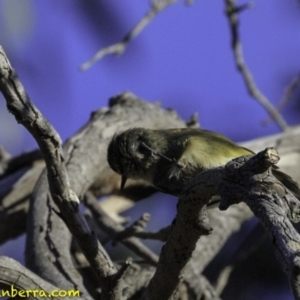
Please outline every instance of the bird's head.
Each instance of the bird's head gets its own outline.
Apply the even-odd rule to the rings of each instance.
[[[146,179],[148,182],[151,175],[151,170],[153,166],[159,158],[155,153],[155,149],[152,148],[153,144],[153,131],[142,128],[134,128],[124,131],[123,133],[114,135],[108,147],[107,158],[109,165],[114,171],[122,176],[122,182],[121,187],[124,187],[127,178],[138,179]]]

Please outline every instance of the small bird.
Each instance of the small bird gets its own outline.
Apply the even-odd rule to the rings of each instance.
[[[161,191],[172,195],[179,196],[184,186],[188,182],[197,174],[205,170],[221,166],[233,159],[242,156],[255,154],[250,150],[236,144],[224,136],[215,132],[201,129],[191,128],[170,129],[154,130],[142,128],[132,128],[114,136],[111,141],[108,147],[107,159],[110,166],[114,171],[122,176],[121,189],[125,186],[127,178],[136,179],[141,179],[149,183]],[[300,200],[300,189],[297,183],[289,176],[277,169],[279,167],[272,167],[272,174]]]

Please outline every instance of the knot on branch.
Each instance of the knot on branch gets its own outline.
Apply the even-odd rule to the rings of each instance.
[[[130,290],[127,284],[124,279],[125,279],[126,275],[132,264],[132,259],[130,258],[123,264],[116,274],[111,277],[110,279],[111,291],[114,296],[110,299],[127,299],[130,293]]]
[[[135,234],[144,232],[145,228],[146,228],[151,217],[150,214],[146,213],[145,212],[142,216],[129,227],[119,232],[115,235],[115,239],[114,243],[116,243],[116,241],[123,240],[132,236],[135,236]]]
[[[245,156],[239,157],[234,159],[226,164],[224,171],[224,177],[230,180],[237,181],[241,180],[243,177],[251,175],[261,175],[267,171],[270,167],[274,165],[278,162],[280,158],[277,152],[274,148],[270,147],[262,151],[255,155]]]
[[[195,229],[199,231],[200,235],[208,235],[212,233],[213,229],[210,223],[207,213],[206,209],[202,210],[197,219],[193,221],[193,225]]]
[[[210,224],[206,208],[206,203],[210,200],[210,195],[201,195],[201,197],[197,191],[198,186],[197,188],[192,188],[184,192],[179,199],[177,206],[178,214],[174,222],[181,222],[185,223],[185,225],[189,226],[197,231],[201,235],[209,235],[213,229]]]
[[[287,199],[287,203],[288,207],[287,214],[288,217],[292,222],[297,223],[300,221],[300,203],[297,198],[296,198],[292,195],[288,194],[284,197]]]
[[[299,252],[298,250],[295,254],[295,255],[292,260],[290,266],[291,264],[292,270],[292,277],[294,278],[298,278],[300,274],[300,261]]]
[[[117,105],[125,105],[129,107],[133,106],[136,104],[140,104],[140,100],[134,94],[130,92],[125,92],[123,93],[122,93],[110,98],[109,101],[109,106],[110,108]]]
[[[1,81],[8,79],[11,73],[12,68],[9,61],[4,53],[2,46],[0,46],[0,65]]]
[[[187,127],[192,128],[199,128],[200,126],[198,114],[196,111],[195,113],[193,113],[189,119],[185,122]]]
[[[280,215],[287,218],[295,223],[300,221],[300,203],[297,198],[299,193],[298,186],[289,176],[278,170],[275,165],[279,161],[280,157],[274,148],[268,148],[252,156],[246,156],[237,158],[231,161],[225,166],[224,171],[223,179],[220,183],[219,190],[222,200],[219,209],[225,210],[232,205],[243,201],[250,207],[252,211],[264,211],[271,216],[276,218]]]
[[[249,193],[259,194],[266,193],[272,194],[272,190],[281,195],[285,194],[284,187],[279,183],[272,180],[272,174],[270,168],[279,161],[280,158],[277,152],[274,148],[267,148],[255,155],[245,156],[239,157],[227,163],[224,169],[223,179],[220,184],[219,189],[222,199],[221,203],[219,207],[221,210],[225,210],[233,204],[236,204],[249,198]]]
[[[254,8],[255,4],[254,2],[250,2],[240,5],[236,5],[235,1],[233,0],[227,0],[226,3],[226,14],[229,16],[235,15],[240,13],[248,9]]]

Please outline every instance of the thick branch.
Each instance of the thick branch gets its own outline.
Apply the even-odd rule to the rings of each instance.
[[[74,157],[74,152],[76,157],[76,151],[80,138],[82,138],[83,134],[83,132],[81,132],[78,136],[78,138],[72,139],[73,142],[75,140],[76,146],[74,145],[65,152],[70,153],[71,159],[75,158]],[[105,165],[105,151],[102,151],[104,148],[106,151],[105,146],[106,145],[102,145],[103,149],[101,147],[101,151],[99,151],[97,155],[102,157],[102,158],[98,160],[101,161],[99,164],[97,162],[97,167],[94,168],[100,168],[100,167],[102,168],[101,171],[97,171],[100,172],[106,172],[103,166],[102,167],[101,166],[101,165]],[[93,178],[89,180],[89,183],[85,183],[84,185],[79,185],[82,187],[78,188],[80,194],[81,193],[94,181],[95,177],[91,177]],[[288,135],[284,135],[283,138],[284,140],[295,141],[296,141],[297,137],[296,139],[295,136],[297,136],[296,132],[294,137],[290,137]],[[123,118],[128,120],[128,117],[125,112],[124,114],[119,114],[119,118],[116,118],[116,120],[119,120]],[[228,219],[227,221],[226,218],[224,218],[220,225],[221,227],[225,225],[223,224],[227,224],[230,223]],[[109,140],[109,134],[107,135],[104,134],[104,140]],[[106,132],[110,131],[113,133],[115,129],[116,128],[109,128]],[[103,111],[103,115],[99,117],[104,119],[104,115],[108,115]],[[119,128],[125,128],[124,125],[124,123],[122,124],[120,124]],[[131,123],[127,121],[127,125],[125,125],[126,126],[132,126],[132,122],[131,124],[128,123]],[[72,172],[74,170],[74,164],[71,168]],[[207,237],[203,237],[200,241],[200,244],[202,240],[206,238]],[[100,187],[105,185],[105,183],[102,183],[102,186],[100,183]],[[286,156],[288,156],[288,152],[287,151]],[[68,164],[70,160],[67,160],[67,162]],[[293,168],[295,168],[295,164],[294,163]],[[111,173],[110,174],[108,177],[112,176]],[[72,186],[75,186],[73,185],[75,184],[71,183]],[[93,135],[96,136],[97,136],[97,134]],[[100,152],[102,154],[100,155],[99,155]],[[71,175],[73,173],[71,172],[70,172]],[[76,193],[78,193],[77,191],[76,189]],[[76,141],[76,139],[77,139],[79,140]],[[238,214],[238,210],[237,213],[235,214]],[[102,127],[105,128],[105,127],[106,126]],[[109,180],[110,179],[106,180],[109,181]],[[209,245],[207,244],[206,244],[207,246]],[[218,252],[218,251],[219,250],[215,251]],[[86,146],[85,149],[86,151]],[[211,237],[213,236],[208,236]]]
[[[207,236],[203,236],[197,242],[195,251],[194,251],[191,259],[187,265],[184,272],[184,276],[198,293],[196,294],[201,294],[199,290],[198,278],[208,264],[214,259],[226,242],[234,233],[239,231],[243,223],[253,217],[253,214],[245,204],[241,203],[238,205],[234,205],[227,210],[222,212],[217,209],[212,209],[207,211],[210,222],[213,228],[213,233]]]
[[[1,275],[0,280],[0,284],[2,291],[6,290],[10,292],[12,287],[18,290],[27,291],[44,291],[46,295],[50,294],[54,291],[59,291],[59,288],[50,284],[30,271],[14,260],[8,257],[0,256],[0,273]],[[55,299],[83,299],[80,297],[60,297],[56,296]],[[27,299],[41,299],[46,297],[37,297],[32,294]],[[27,294],[23,295],[23,297]]]
[[[183,127],[184,123],[177,119],[176,114],[170,111],[164,111],[154,105],[150,105],[141,102],[130,94],[127,94],[111,100],[112,109],[109,115],[106,109],[94,114],[91,123],[91,127],[88,126],[80,131],[77,136],[68,141],[65,148],[68,155],[67,164],[71,174],[77,174],[81,181],[78,185],[72,185],[76,187],[76,191],[80,196],[89,187],[94,183],[93,190],[111,190],[116,188],[117,184],[116,180],[111,181],[107,176],[116,177],[108,168],[107,164],[103,164],[103,159],[105,161],[107,144],[114,132],[120,128],[124,129],[124,123],[127,123],[127,127],[131,126],[132,122],[136,124],[140,123],[145,124],[145,114],[141,112],[138,107],[142,108],[149,113],[149,107],[153,111],[149,115],[149,124],[153,124],[153,120],[157,119],[154,126],[161,127],[165,126]],[[71,262],[55,264],[45,258],[44,254],[47,253],[58,262],[62,259],[58,252],[62,250],[57,243],[53,244],[53,234],[57,233],[60,238],[66,233],[62,222],[52,210],[52,205],[46,191],[47,186],[44,186],[44,178],[43,176],[37,186],[33,199],[37,199],[33,204],[29,220],[30,228],[37,232],[28,235],[28,240],[31,240],[27,247],[27,252],[32,254],[29,259],[34,262],[34,267],[41,263],[41,265],[59,267],[56,272],[51,273],[47,273],[47,278],[51,278],[51,281],[56,281],[60,272],[64,272],[68,271]],[[82,171],[75,171],[77,167],[81,170],[83,164],[78,161],[75,163],[76,152],[85,163],[85,166],[91,166],[92,171],[87,181],[85,176],[83,176]],[[82,141],[85,134],[90,134],[89,149],[93,154],[87,156],[87,151],[86,142]],[[46,242],[49,248],[45,247],[43,252],[31,252]],[[63,237],[63,246],[67,245],[68,238]],[[95,135],[102,139],[102,144],[95,140]],[[39,192],[42,186],[43,197],[39,197]],[[43,218],[42,224],[38,220],[39,214]],[[96,146],[91,150],[91,139]],[[43,267],[39,272],[47,272],[47,268],[43,270]],[[95,182],[97,178],[100,179],[96,187]],[[131,118],[127,118],[126,113],[131,114]],[[111,127],[107,126],[106,122],[110,122]],[[107,186],[108,181],[113,185]],[[31,122],[28,126],[36,124]],[[52,278],[55,273],[57,278]],[[98,129],[102,134],[97,133]],[[42,264],[39,257],[43,260]],[[91,171],[87,168],[87,172]],[[50,224],[52,228],[48,228]],[[119,122],[123,119],[124,122]],[[45,146],[41,141],[42,146]]]
[[[144,295],[144,299],[169,299],[179,283],[183,268],[191,256],[201,232],[197,231],[200,222],[200,229],[209,229],[205,215],[201,214],[201,210],[204,204],[208,202],[211,196],[220,193],[223,200],[222,207],[226,209],[229,205],[245,201],[271,233],[274,240],[277,252],[283,262],[284,269],[288,270],[291,283],[296,294],[299,290],[298,277],[298,254],[300,238],[288,219],[299,221],[300,202],[274,178],[268,168],[278,161],[279,157],[274,149],[267,149],[250,158],[242,157],[234,160],[225,166],[200,173],[192,182],[188,184],[179,201],[178,214],[174,227],[161,254],[157,270]],[[282,212],[279,218],[274,217],[276,211],[278,215],[278,210]],[[274,211],[268,209],[272,205],[278,206]],[[163,287],[159,282],[164,282]],[[183,245],[185,249],[181,252]],[[267,205],[263,209],[262,205]],[[253,206],[257,206],[254,210]]]
[[[36,140],[40,148],[44,155],[47,169],[48,180],[52,198],[62,213],[65,221],[69,229],[76,238],[80,246],[91,265],[97,275],[103,290],[107,292],[110,288],[107,281],[110,277],[116,273],[116,269],[104,249],[90,230],[85,220],[78,210],[79,201],[75,193],[71,190],[68,175],[65,167],[60,137],[56,131],[31,102],[16,74],[12,68],[2,48],[0,48],[0,88],[7,102],[8,109],[15,117],[18,122],[24,125]]]
[[[174,222],[174,226],[161,252],[158,266],[154,276],[150,282],[143,297],[144,300],[151,299],[171,299],[176,291],[183,276],[183,270],[190,258],[198,240],[202,235],[206,235],[210,233],[212,229],[209,225],[205,207],[213,195],[217,194],[218,184],[222,177],[222,172],[218,169],[201,173],[201,181],[196,186],[188,184],[186,191],[183,192],[179,199],[177,216]]]
[[[233,203],[244,201],[258,218],[272,239],[277,257],[288,276],[296,299],[300,299],[300,237],[291,222],[300,222],[300,204],[298,199],[278,181],[273,177],[269,167],[278,161],[279,157],[275,149],[269,148],[251,158],[237,158],[226,165],[224,175],[224,179],[220,187],[221,196],[225,203],[221,205],[225,208]]]
[[[110,99],[110,108],[105,108],[93,113],[89,122],[74,136],[68,140],[64,146],[66,158],[66,164],[71,184],[78,195],[84,195],[86,190],[90,188],[98,195],[119,191],[120,179],[109,167],[106,158],[108,144],[114,133],[133,126],[141,126],[161,128],[171,127],[184,127],[185,123],[179,119],[175,112],[161,109],[158,105],[146,103],[128,92]],[[39,274],[43,274],[46,278],[57,285],[64,284],[65,286],[74,285],[74,279],[79,277],[75,271],[69,251],[71,239],[61,219],[52,210],[52,206],[47,199],[47,183],[44,176],[37,185],[36,190],[33,196],[30,214],[28,219],[29,223],[26,250],[26,257],[27,265]],[[118,198],[112,198],[113,207],[118,208]],[[80,284],[79,278],[75,280],[75,285]],[[45,259],[44,253],[48,253],[49,259]],[[46,230],[50,226],[51,230]]]

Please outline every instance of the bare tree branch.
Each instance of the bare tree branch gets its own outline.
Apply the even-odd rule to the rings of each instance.
[[[234,53],[235,63],[243,78],[247,88],[249,94],[261,104],[268,112],[272,119],[274,119],[282,130],[288,130],[288,125],[280,114],[263,93],[259,89],[256,84],[254,79],[245,61],[243,53],[242,46],[239,35],[239,24],[238,13],[250,6],[248,5],[244,5],[239,8],[236,4],[236,0],[225,0],[226,10],[226,14],[228,18],[229,23],[231,32],[232,44],[232,48]]]
[[[121,55],[126,49],[131,40],[138,36],[145,27],[150,24],[150,23],[154,18],[157,14],[170,5],[176,2],[178,0],[152,0],[150,9],[145,15],[125,36],[121,41],[117,43],[101,49],[88,61],[81,65],[80,70],[85,71],[105,56],[109,54]]]
[[[17,116],[19,121],[22,122],[22,113],[20,113],[18,109],[21,107],[22,111],[23,112],[27,113],[27,117],[25,121],[25,125],[27,125],[30,130],[32,130],[40,144],[41,148],[46,151],[46,161],[49,167],[53,165],[59,168],[59,164],[61,161],[62,154],[59,149],[60,142],[53,132],[50,136],[49,140],[54,140],[55,145],[54,146],[56,153],[55,157],[56,161],[52,159],[51,164],[47,159],[48,159],[47,155],[51,154],[47,147],[49,147],[47,138],[48,137],[47,129],[49,125],[42,122],[41,116],[35,107],[29,102],[25,92],[21,84],[17,79],[17,76],[11,68],[6,60],[4,64],[4,70],[3,75],[1,78],[2,82],[1,87],[3,92],[6,96],[8,102],[12,100],[14,105],[16,100],[17,101],[21,99],[21,104],[18,101],[15,108],[15,105],[11,108]],[[33,224],[34,228],[35,226],[39,231],[39,236],[44,235],[43,231],[45,230],[47,234],[46,235],[47,240],[46,241],[50,242],[49,235],[53,229],[47,229],[47,225],[42,227],[36,227],[37,222]],[[47,214],[51,219],[47,220],[47,222],[56,216],[51,207],[50,199],[45,196],[45,199],[47,203],[46,208]],[[170,116],[170,120],[173,119],[177,126],[184,126],[183,122],[181,122],[176,118],[176,114],[172,111],[168,111],[163,113]],[[161,109],[157,107],[155,111],[156,117],[160,120],[154,125],[159,126],[163,123],[168,125],[164,125],[169,127],[171,123],[167,121],[167,118],[160,118],[156,111]],[[106,150],[107,144],[110,138],[115,130],[108,130],[104,133],[105,139],[105,144],[101,146]],[[65,213],[65,212],[61,206],[59,206],[62,213],[63,218],[67,217],[67,222],[75,222],[71,224],[73,227],[76,222],[72,221],[72,217]],[[60,190],[56,192],[56,188],[61,189],[60,182],[53,186],[52,187],[53,197],[58,197]],[[72,199],[76,201],[76,195],[69,191],[70,194],[64,195],[72,201]],[[71,205],[71,213],[75,215],[77,211],[77,205]],[[39,135],[41,131],[40,125],[42,125],[42,130],[43,141],[39,140]],[[68,149],[67,153],[73,158],[74,153],[72,153],[73,150]],[[37,186],[37,191],[43,181],[43,177],[42,176]],[[52,243],[49,243],[49,247],[53,250],[59,250],[58,248],[54,248]],[[33,207],[33,217],[35,212],[38,208],[35,204]],[[53,174],[51,169],[49,172],[50,181]],[[68,186],[69,184],[67,178],[63,178],[63,182],[65,181]],[[79,187],[77,193],[81,194],[82,187]],[[132,108],[136,109],[136,107],[132,104],[129,106],[132,111]],[[124,114],[123,106],[119,114]],[[104,115],[108,116],[106,111],[100,112]],[[56,174],[60,174],[60,170],[56,169]],[[151,124],[153,124],[153,118],[149,117],[149,121],[151,118]],[[74,150],[78,150],[78,146],[73,148]],[[146,118],[142,117],[143,124]],[[93,160],[93,165],[95,169],[95,161]],[[94,119],[98,114],[93,114]],[[117,124],[123,129],[122,124]],[[33,199],[35,199],[37,195],[33,195]],[[106,155],[103,155],[102,158],[104,160]],[[123,99],[118,98],[119,100],[124,101],[124,97]],[[82,132],[79,134],[82,139]],[[69,144],[75,139],[71,139]],[[54,145],[50,143],[50,148]],[[107,289],[111,288],[108,285],[106,288]],[[119,115],[116,119],[120,120]],[[115,99],[111,102],[113,106],[113,104]],[[31,110],[34,110],[33,116]],[[34,219],[30,217],[31,222]],[[37,119],[32,120],[31,118],[37,118]],[[105,174],[106,179],[107,181],[107,174]],[[25,105],[25,109],[21,106]],[[38,198],[39,202],[40,202],[41,198]],[[52,223],[53,226],[52,220],[48,225]],[[4,53],[3,54],[3,58],[5,58]],[[17,86],[17,93],[15,87]],[[114,115],[112,113],[109,117]],[[86,146],[85,148],[85,155],[86,153]],[[90,184],[94,183],[92,180]],[[85,186],[88,188],[89,184]],[[106,292],[104,288],[103,293]],[[10,70],[7,73],[6,70]],[[62,234],[62,231],[58,232]],[[117,122],[112,122],[115,124]],[[99,152],[96,153],[99,155]],[[131,120],[131,122],[135,120]],[[41,228],[43,229],[41,232]],[[8,85],[11,84],[12,86]]]
[[[11,155],[2,147],[0,147],[0,177],[2,173],[4,173],[7,167],[7,162],[11,157]]]
[[[249,234],[244,237],[244,239],[235,251],[231,257],[230,261],[221,271],[218,277],[214,286],[218,295],[221,295],[226,286],[230,279],[233,270],[240,264],[246,261],[252,255],[262,247],[262,243],[266,238],[266,234],[263,232],[260,224],[257,224],[250,232]]]
[[[2,159],[0,163],[0,179],[3,177],[8,175],[19,169],[24,167],[33,165],[37,160],[39,160],[44,159],[40,150],[34,150],[30,152],[28,152],[22,153],[22,154],[15,157],[10,157],[6,159]]]
[[[293,78],[291,82],[286,88],[282,97],[279,102],[278,107],[277,106],[278,111],[282,111],[284,107],[290,100],[293,94],[300,84],[300,74],[297,75],[297,76]],[[270,123],[272,120],[272,118],[269,118],[264,121],[265,125],[266,124]]]
[[[30,195],[40,173],[43,168],[43,164],[35,164],[27,171],[22,169],[16,170],[14,174],[9,177],[6,176],[0,180],[0,199],[1,203],[0,210],[1,219],[0,234],[0,243],[4,243],[7,239],[14,238],[21,234],[25,231],[26,218],[28,207],[28,196]],[[300,174],[297,167],[300,163],[300,152],[299,143],[300,127],[295,127],[287,134],[278,134],[267,137],[263,137],[243,144],[244,147],[257,151],[268,146],[274,146],[279,150],[281,157],[279,164],[282,170],[291,175],[296,181],[300,182]],[[120,217],[117,217],[117,214],[133,206],[135,202],[129,198],[114,194],[100,202],[100,206],[111,216],[115,218],[119,222]],[[114,182],[112,175],[109,175],[108,183]],[[140,193],[134,190],[135,195]],[[218,215],[216,219],[223,217]],[[139,237],[142,238],[143,232]],[[19,225],[21,221],[23,225]],[[108,192],[109,187],[106,188]]]
[[[299,145],[296,145],[295,140],[295,138],[293,138],[293,135],[285,134],[280,137],[276,138],[278,139],[274,141],[283,140],[281,141],[280,146],[284,144],[284,141],[289,139],[289,143],[288,141],[287,143],[291,144],[291,141],[294,141],[295,145],[295,149],[299,148]],[[104,135],[106,140],[106,144],[110,137],[115,131],[115,129],[110,128],[107,125],[102,128],[106,128],[107,132]],[[65,152],[70,154],[73,159],[74,155],[72,148],[73,149],[78,149],[78,145],[74,146],[73,145],[70,151],[70,149]],[[80,187],[79,186],[77,191],[76,189],[76,193],[81,194],[84,189],[85,188]],[[78,139],[78,142],[82,137],[83,135],[82,131],[79,135],[79,137],[73,138],[70,140],[74,140]],[[107,112],[107,110],[105,110],[105,111],[102,117],[100,118],[104,118],[103,116],[106,115],[104,116],[112,115],[111,111],[109,115]],[[125,128],[124,124],[120,124],[119,127],[121,130],[125,129]],[[105,153],[103,156],[101,151],[98,151],[98,156],[100,152],[103,158],[102,158],[105,162]],[[126,113],[124,113],[123,118],[124,116],[124,120],[128,120],[128,118],[126,115]],[[119,116],[115,119],[118,120],[122,120],[122,117]],[[107,177],[111,176],[112,175],[108,175],[107,171],[106,171],[102,171],[105,173],[106,172]],[[202,265],[206,264],[208,260],[206,260],[206,262],[201,262]],[[135,107],[136,110],[136,104],[130,106],[132,107],[130,108]],[[89,184],[85,184],[86,188],[88,188]],[[93,115],[93,119],[97,114],[100,115],[97,113]],[[223,220],[224,222],[224,224],[226,224],[227,220]],[[185,125],[181,124],[182,125],[177,124],[182,127]],[[85,146],[85,155],[87,150]],[[100,165],[104,163],[101,160]],[[105,149],[105,145],[103,145],[103,149]],[[196,252],[198,248],[198,242],[197,245]],[[200,241],[205,238],[207,237],[203,237]],[[298,134],[295,132],[297,131],[296,129],[294,134]],[[68,158],[67,163],[69,163],[69,159]],[[214,253],[211,255],[213,256],[216,254]],[[130,126],[131,123],[126,125]],[[120,106],[120,109],[122,109],[125,107],[121,108]],[[101,184],[100,186],[100,191],[101,189]],[[225,225],[219,225],[221,226],[219,227],[223,226]],[[141,125],[143,120],[142,121],[141,119]],[[121,102],[125,100],[123,98],[123,100]],[[237,213],[238,215],[238,211],[237,209]],[[203,257],[203,253],[202,251],[202,255]],[[287,152],[286,155],[288,156]],[[139,115],[141,114],[139,113],[138,113]],[[131,119],[130,123],[132,121]],[[267,141],[270,142],[270,140]],[[95,162],[95,160],[92,161]],[[103,183],[104,185],[106,184],[104,183]],[[118,186],[118,184],[115,185]],[[135,119],[134,122],[136,121]],[[75,169],[70,169],[73,170]],[[73,187],[73,182],[72,185]],[[197,267],[199,266],[198,264]],[[200,270],[199,268],[198,271]]]
[[[182,193],[179,199],[178,206],[178,212],[175,221],[173,222],[174,226],[161,252],[158,266],[156,271],[148,286],[142,299],[144,300],[157,299],[170,299],[174,296],[183,277],[183,270],[189,260],[190,260],[192,253],[195,249],[198,239],[203,235],[207,235],[211,233],[212,229],[208,221],[206,210],[206,205],[209,201],[217,192],[218,184],[223,176],[219,169],[215,169],[208,172],[201,172],[203,181],[199,183],[196,187],[191,187],[187,184],[187,190]]]
[[[297,76],[293,78],[292,82],[287,86],[283,95],[279,103],[278,110],[281,111],[286,104],[291,98],[296,89],[299,87],[300,83],[300,74],[297,75]]]
[[[300,204],[298,199],[278,181],[273,176],[269,168],[279,160],[278,154],[274,148],[267,148],[266,150],[259,153],[251,158],[247,157],[241,157],[233,160],[226,165],[224,171],[224,179],[221,183],[220,188],[220,192],[222,199],[221,207],[225,209],[232,204],[244,201],[250,208],[263,225],[265,229],[272,239],[277,257],[289,279],[295,298],[300,300],[300,236],[292,224],[300,221]]]
[[[95,221],[102,230],[110,235],[113,240],[114,236],[118,234],[118,232],[122,232],[124,229],[123,227],[111,218],[102,210],[98,203],[96,199],[91,193],[87,193],[85,199],[85,204],[91,211]],[[150,264],[156,266],[158,261],[158,256],[136,238],[132,237],[128,237],[130,238],[123,239],[121,242],[136,254],[138,255]]]
[[[80,246],[98,277],[102,289],[107,296],[111,287],[109,283],[111,276],[115,274],[116,270],[112,262],[104,249],[90,230],[84,218],[80,213],[78,207],[79,201],[76,195],[71,189],[68,177],[64,163],[64,160],[60,137],[53,127],[48,122],[30,100],[16,74],[12,68],[1,46],[0,51],[0,89],[6,99],[8,109],[15,117],[18,122],[24,125],[36,140],[40,148],[44,155],[47,169],[48,180],[52,198],[59,208],[69,229],[76,238]]]
[[[187,267],[187,273],[185,276],[189,276],[190,283],[195,289],[199,288],[198,279],[201,271],[204,267],[216,254],[229,236],[240,227],[241,222],[249,218],[249,214],[244,215],[240,205],[230,208],[228,211],[221,213],[216,210],[210,211],[210,218],[214,228],[214,235],[210,236],[208,240],[206,236],[202,237],[197,244],[197,246],[191,261]],[[294,128],[289,133],[275,135],[267,138],[261,138],[243,145],[256,151],[268,145],[277,145],[282,153],[283,161],[283,169],[290,173],[294,173],[295,179],[300,180],[299,173],[295,167],[298,163],[299,159],[294,156],[299,154],[299,139],[298,137],[300,130],[299,128]],[[96,170],[100,169],[103,163],[102,160]],[[122,116],[117,116],[116,119],[121,120]],[[288,162],[292,156],[292,165]],[[129,120],[125,113],[124,120]],[[124,124],[120,124],[120,128],[124,128]],[[82,139],[83,134],[80,134],[80,138],[78,141]],[[108,172],[106,169],[102,171],[107,174]],[[77,145],[74,149],[79,149],[79,145]],[[162,120],[164,118],[159,117],[158,120]],[[93,128],[98,127],[94,123]],[[131,107],[136,107],[136,105],[131,105]],[[85,155],[86,157],[86,146],[85,149]],[[106,129],[109,125],[105,125]],[[220,230],[220,234],[216,233]],[[74,152],[72,157],[75,157]],[[234,218],[236,221],[232,222]],[[135,119],[134,122],[138,122]],[[184,126],[182,124],[178,126]],[[116,130],[112,130],[113,133]],[[97,152],[101,152],[99,149]],[[119,111],[121,112],[121,107]]]
[[[114,133],[133,126],[145,126],[151,128],[182,127],[186,126],[174,111],[165,110],[154,104],[147,103],[129,93],[125,93],[110,99],[109,108],[104,108],[92,113],[90,121],[65,143],[64,148],[67,169],[70,177],[71,186],[75,189],[76,194],[83,196],[89,188],[97,195],[101,195],[119,192],[120,182],[120,176],[114,173],[108,165],[106,158],[108,144]],[[52,210],[53,204],[49,205],[49,201],[47,197],[48,187],[45,175],[39,181],[31,198],[31,208],[29,212],[26,248],[26,260],[27,266],[53,283],[66,286],[79,285],[82,281],[73,265],[69,250],[71,241],[68,230],[60,218]],[[112,198],[113,207],[119,207],[117,198]],[[134,205],[136,199],[134,198],[130,205]],[[45,253],[48,254],[49,259],[45,259]],[[144,193],[138,192],[139,197]],[[133,189],[134,193],[138,190]]]
[[[148,213],[143,213],[143,215],[131,225],[126,228],[122,231],[117,234],[115,238],[117,239],[115,240],[121,240],[125,238],[127,238],[131,236],[134,236],[134,233],[144,231],[144,230],[146,227],[151,218],[150,214]]]
[[[221,299],[215,289],[210,283],[203,275],[196,273],[190,272],[188,279],[186,275],[184,275],[184,281],[188,286],[190,290],[190,293],[192,293],[188,299],[203,300],[219,300]]]
[[[26,223],[29,204],[29,198],[36,183],[42,171],[45,167],[44,161],[37,161],[30,167],[22,167],[9,176],[5,175],[0,181],[0,231],[0,244],[4,244],[7,240],[15,238],[22,234],[26,231]]]
[[[2,290],[6,290],[11,291],[12,286],[18,290],[27,291],[44,291],[46,295],[50,295],[54,291],[60,290],[60,288],[53,285],[44,280],[24,267],[16,261],[8,257],[0,256],[0,271],[1,275],[0,280],[0,286]],[[80,297],[58,297],[58,296],[54,299],[83,299]],[[27,299],[41,299],[46,297],[33,296],[32,293]]]
[[[137,237],[143,239],[148,239],[157,240],[165,242],[166,241],[171,230],[171,226],[169,226],[162,228],[155,232],[143,231],[134,229],[133,227],[129,227],[127,228],[122,232],[116,235],[116,239],[118,240],[122,240],[125,238],[132,237],[130,236]]]
[[[197,241],[202,232],[209,232],[210,227],[207,222],[208,220],[205,214],[198,214],[205,204],[210,200],[211,196],[220,193],[222,200],[221,207],[226,210],[229,205],[245,201],[259,218],[268,231],[272,233],[272,237],[276,241],[275,246],[283,267],[288,273],[291,283],[294,288],[296,297],[299,297],[298,292],[298,266],[297,251],[300,237],[289,221],[299,222],[300,202],[274,178],[268,169],[280,159],[275,149],[267,149],[251,157],[242,157],[229,162],[226,166],[208,170],[199,174],[191,183],[187,184],[186,188],[180,197],[177,216],[174,227],[161,253],[159,264],[157,270],[146,291],[143,299],[170,299],[179,284],[183,269],[190,257],[191,252],[195,249]],[[159,282],[168,282],[162,286]],[[184,252],[181,252],[181,247],[185,247]],[[281,216],[275,217],[281,212]]]
[[[198,242],[191,260],[186,267],[185,278],[188,278],[194,289],[198,290],[198,294],[201,294],[199,288],[199,283],[198,279],[202,271],[216,255],[230,236],[235,232],[239,230],[243,222],[249,219],[253,216],[251,212],[246,205],[240,204],[232,207],[223,213],[217,210],[208,210],[210,220],[214,230],[213,235],[209,236],[203,236]],[[272,136],[260,138],[243,144],[244,146],[257,152],[262,149],[268,146],[277,146],[280,152],[281,156],[280,164],[281,169],[294,177],[295,180],[300,181],[300,174],[297,167],[300,163],[299,141],[300,127],[296,127],[287,133],[272,135]],[[112,205],[109,209],[113,209]],[[128,209],[128,202],[126,207]]]

